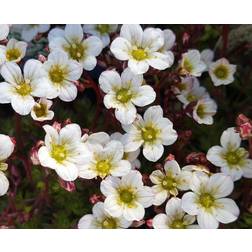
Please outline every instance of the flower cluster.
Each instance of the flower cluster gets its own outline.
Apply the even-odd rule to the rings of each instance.
[[[213,88],[234,83],[236,67],[223,57],[214,61],[215,53],[208,48],[201,52],[193,48],[180,51],[176,50],[176,36],[172,30],[136,25],[121,25],[97,24],[95,25],[71,25],[61,26],[39,25],[0,25],[0,72],[2,80],[0,84],[0,104],[11,104],[17,118],[28,115],[36,122],[37,127],[44,129],[45,135],[43,141],[35,142],[31,152],[32,165],[41,165],[48,175],[52,169],[60,180],[60,185],[68,191],[74,190],[76,181],[98,186],[99,196],[93,203],[92,214],[86,214],[79,220],[78,228],[128,228],[147,223],[146,216],[151,216],[153,228],[218,228],[220,223],[228,224],[235,221],[239,216],[240,210],[233,199],[227,198],[234,190],[234,182],[244,177],[252,179],[252,163],[251,154],[241,144],[242,139],[247,140],[252,136],[244,133],[244,124],[248,125],[251,121],[242,122],[240,128],[229,128],[223,131],[220,141],[221,146],[214,146],[209,149],[204,157],[204,162],[192,162],[181,159],[182,146],[188,141],[184,127],[177,127],[177,117],[169,113],[170,109],[176,111],[180,106],[182,115],[187,115],[192,122],[198,124],[213,125],[217,109],[217,103],[200,78],[205,75]],[[97,103],[94,125],[88,129],[81,128],[81,123],[72,123],[71,119],[58,123],[58,113],[56,105],[75,101],[80,94],[89,87],[95,92]],[[14,150],[14,140],[8,136],[0,134],[0,196],[8,191],[9,183],[5,173],[8,166],[8,159]],[[30,57],[29,51],[32,47],[32,41],[40,40],[42,36],[47,42],[42,55]],[[100,131],[95,130],[102,110],[112,127]],[[146,172],[145,166],[151,167],[151,172]],[[170,98],[177,106],[171,107]],[[165,92],[159,92],[165,86]],[[17,153],[13,158],[19,158]]]

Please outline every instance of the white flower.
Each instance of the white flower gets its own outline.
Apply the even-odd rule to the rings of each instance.
[[[202,72],[205,71],[206,67],[205,63],[201,60],[201,56],[199,51],[194,49],[192,50],[188,50],[188,52],[182,54],[182,58],[180,64],[180,73],[184,75],[192,75],[197,77],[201,76]]]
[[[181,229],[194,228],[198,228],[198,225],[192,225],[195,221],[196,220],[195,216],[187,215],[181,207],[181,199],[173,197],[167,202],[165,210],[166,214],[162,213],[157,215],[153,218],[153,227],[156,229]]]
[[[164,151],[163,145],[170,145],[174,143],[177,138],[177,134],[173,127],[173,123],[167,118],[163,118],[163,109],[159,106],[152,106],[147,109],[144,114],[143,119],[139,114],[132,125],[122,125],[124,130],[127,132],[124,136],[125,140],[125,151],[129,152],[134,151],[141,147],[143,144],[143,154],[145,157],[147,159],[154,162],[161,158]]]
[[[0,45],[0,65],[1,65],[6,62],[19,62],[24,57],[26,53],[27,43],[22,41],[18,41],[14,39],[10,39],[5,47]]]
[[[221,167],[221,171],[226,174],[231,176],[234,181],[239,180],[242,176],[248,178],[252,178],[252,160],[248,158],[249,154],[247,150],[241,147],[240,148],[241,143],[241,139],[239,133],[235,132],[235,128],[229,128],[223,132],[221,138],[220,137],[221,146],[214,146],[209,149],[207,155],[207,159],[216,166]]]
[[[181,91],[179,95],[177,95],[178,100],[184,104],[184,109],[189,103],[197,101],[201,99],[209,97],[209,95],[205,87],[200,86],[199,82],[197,78],[194,78],[194,79],[190,81],[192,86],[191,85],[191,89],[187,88]]]
[[[209,125],[213,124],[213,117],[216,113],[217,109],[217,105],[213,99],[206,97],[207,98],[203,98],[197,101],[197,104],[194,106],[193,111],[193,119],[199,123],[200,124],[205,124]]]
[[[39,160],[42,166],[50,168],[55,170],[58,175],[65,181],[74,181],[78,177],[80,165],[85,161],[86,157],[85,145],[81,141],[81,130],[78,124],[68,124],[58,132],[55,128],[49,125],[42,126],[46,132],[45,141],[45,146],[40,147],[38,154]]]
[[[141,164],[139,160],[136,158],[138,157],[140,153],[140,149],[137,149],[137,150],[130,152],[126,152],[124,149],[124,152],[123,159],[128,160],[130,162],[133,169],[137,168],[138,169],[140,168]],[[124,135],[118,132],[115,132],[110,136],[112,140],[116,140],[121,142],[124,148],[125,143],[125,140]]]
[[[209,74],[214,85],[217,86],[223,85],[227,85],[233,82],[234,80],[234,76],[233,76],[236,70],[236,65],[234,65],[230,64],[228,60],[224,58],[222,58],[214,62],[209,65]]]
[[[77,62],[68,58],[67,54],[64,51],[56,50],[49,54],[48,59],[43,65],[43,69],[45,70],[48,82],[49,91],[46,97],[51,99],[58,97],[62,100],[66,102],[72,101],[76,98],[77,94],[77,86],[72,82],[78,80],[81,76],[83,70],[81,65]]]
[[[115,108],[115,115],[117,119],[123,124],[131,124],[135,120],[137,113],[135,105],[142,107],[147,105],[153,102],[156,98],[156,94],[152,87],[148,85],[142,85],[143,81],[143,76],[133,74],[131,70],[127,67],[120,76],[116,71],[110,70],[104,71],[101,75],[99,79],[99,83],[101,88],[106,94],[104,97],[104,103],[107,109]]]
[[[82,29],[81,25],[75,25],[66,25],[64,30],[57,28],[51,30],[48,36],[50,50],[56,50],[60,49],[66,52],[70,59],[78,61],[84,69],[89,71],[94,69],[97,63],[96,57],[100,54],[103,48],[102,42],[99,38],[95,36],[91,36],[86,39],[84,39],[83,29]]]
[[[103,145],[99,144],[90,144],[90,141],[87,147],[86,154],[86,158],[84,162],[80,168],[79,175],[81,178],[90,179],[100,176],[102,179],[109,175],[116,176],[122,176],[128,174],[131,168],[131,165],[129,161],[123,159],[124,151],[123,146],[120,141],[112,140]]]
[[[84,24],[83,29],[84,33],[87,33],[96,36],[100,38],[103,44],[103,47],[105,47],[109,45],[110,41],[110,33],[113,33],[117,31],[118,25],[116,24]]]
[[[93,214],[89,214],[85,215],[79,220],[78,224],[78,228],[81,229],[116,229],[127,228],[133,223],[130,221],[126,221],[123,217],[117,218],[110,216],[104,209],[104,204],[103,202],[99,202],[94,205],[92,210]]]
[[[34,97],[45,97],[47,93],[47,85],[45,77],[44,79],[44,74],[42,70],[42,63],[36,60],[31,59],[26,62],[22,73],[20,67],[16,63],[10,62],[4,64],[1,68],[1,74],[5,81],[5,82],[0,83],[0,103],[3,104],[11,103],[14,110],[18,113],[22,115],[26,115],[30,113],[35,103],[33,96]]]
[[[142,74],[148,71],[149,66],[159,70],[163,70],[169,67],[173,64],[173,58],[168,54],[160,53],[159,51],[164,45],[164,36],[160,29],[151,28],[147,28],[143,31],[140,25],[136,25],[132,24],[130,25],[124,24],[121,28],[120,36],[114,40],[111,44],[110,48],[115,57],[120,60],[128,61],[128,67],[136,74]]]
[[[3,40],[5,40],[7,37],[9,33],[9,31],[10,25],[6,24],[0,24],[0,41]]]
[[[145,212],[145,208],[152,206],[153,194],[151,188],[143,185],[141,173],[135,170],[129,173],[125,176],[120,179],[112,176],[108,177],[101,182],[101,191],[106,197],[104,204],[104,210],[114,217],[123,217],[129,221],[137,220],[137,221],[141,220],[144,216]]]
[[[9,187],[9,182],[5,175],[3,171],[7,170],[8,166],[7,162],[6,164],[5,162],[10,155],[11,155],[14,150],[14,143],[12,142],[10,137],[6,135],[0,134],[0,175],[0,196],[5,195]]]
[[[207,67],[206,71],[207,71],[209,66],[213,61],[214,55],[214,51],[210,49],[204,49],[201,53],[201,60],[205,63]]]
[[[39,33],[43,33],[47,32],[50,28],[50,25],[48,24],[23,24],[21,25],[14,25],[14,30],[15,30],[21,34],[21,38],[26,41],[29,42],[33,40]]]
[[[228,198],[224,198],[232,192],[234,187],[233,182],[230,177],[225,175],[221,173],[217,173],[209,177],[205,173],[201,172],[194,172],[192,178],[190,187],[193,192],[188,192],[183,195],[182,200],[182,209],[186,212],[191,215],[197,215],[197,222],[201,228],[218,228],[219,222],[224,223],[229,223],[234,221],[238,218],[239,214],[239,209],[236,204],[233,200]]]
[[[39,98],[41,99],[37,102],[35,104],[32,109],[31,113],[31,117],[35,120],[37,121],[41,121],[52,120],[54,116],[54,112],[48,109],[52,108],[51,107],[53,103],[52,101],[48,100],[45,98]]]
[[[177,196],[179,192],[177,191],[180,190],[188,190],[191,176],[191,173],[187,171],[181,171],[179,164],[174,160],[170,160],[172,161],[167,161],[164,166],[164,173],[160,170],[156,170],[151,173],[150,178],[151,182],[156,185],[152,187],[154,195],[155,195],[153,203],[155,205],[161,205],[166,199],[170,197],[170,195]]]

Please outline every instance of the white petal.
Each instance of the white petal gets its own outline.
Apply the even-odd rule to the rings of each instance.
[[[130,69],[131,68],[127,68],[122,72],[121,77],[123,86],[129,87],[129,84],[130,82],[133,89],[137,89],[142,85],[143,81],[143,75],[137,75],[133,73]]]
[[[83,70],[83,69],[82,65],[74,60],[69,60],[68,65],[68,72],[69,70],[68,74],[67,79],[73,81],[77,80],[81,77]]]
[[[214,229],[218,228],[219,224],[219,223],[216,219],[212,214],[202,210],[202,212],[201,210],[197,216],[197,221],[200,227],[204,229]]]
[[[172,198],[167,202],[166,206],[165,210],[166,208],[166,214],[169,216],[183,215],[184,213],[183,209],[182,211],[181,203],[181,199],[174,197]]]
[[[88,214],[86,215],[85,215],[79,220],[78,225],[78,229],[88,229],[92,228],[93,224],[95,220],[92,214]]]
[[[152,189],[154,193],[153,205],[159,206],[159,205],[163,204],[168,197],[168,192],[165,190],[161,190],[160,192],[160,186],[158,185],[154,186],[153,185]]]
[[[218,146],[215,146],[211,147],[208,151],[206,156],[209,161],[215,165],[221,167],[226,163],[224,159],[223,158],[223,154],[225,153],[225,149],[221,148],[223,147]]]
[[[156,171],[153,171],[149,177],[152,183],[156,184],[160,184],[161,183],[163,178],[164,178],[164,174],[159,170],[154,170]]]
[[[117,59],[122,60],[128,60],[129,58],[129,53],[131,49],[131,47],[130,43],[126,39],[119,37],[118,36],[111,44],[110,49],[111,51]]]
[[[30,96],[24,96],[14,95],[11,100],[11,104],[13,108],[18,114],[23,115],[28,115],[31,111],[33,107],[35,104],[34,98],[33,97],[29,95]]]
[[[65,144],[65,143],[69,144],[73,143],[76,144],[80,143],[81,139],[81,134],[82,134],[80,126],[77,124],[72,123],[67,125],[63,128],[60,131],[60,140],[61,144]]]
[[[65,36],[69,41],[73,41],[80,42],[83,38],[83,30],[81,26],[82,25],[76,24],[67,24],[65,28]]]
[[[45,140],[45,144],[48,148],[54,143],[58,144],[59,135],[58,134],[57,130],[53,127],[49,125],[45,125],[44,127],[43,125],[43,129],[44,129],[46,133]]]
[[[129,161],[125,160],[120,160],[116,166],[111,172],[112,175],[115,176],[124,176],[128,174],[131,169],[131,165]]]
[[[199,210],[197,204],[195,203],[196,197],[195,193],[191,192],[189,192],[185,193],[182,197],[181,206],[184,211],[191,215],[197,215]]]
[[[236,133],[234,128],[229,128],[223,132],[220,141],[222,146],[226,148],[229,147],[235,148],[239,148],[241,143],[241,139],[239,133]]]
[[[166,173],[170,173],[170,172],[175,175],[180,174],[181,170],[179,164],[174,160],[169,160],[171,161],[166,161],[165,166],[164,164],[164,168],[166,172]]]
[[[159,50],[164,44],[164,37],[162,31],[161,33],[159,29],[150,28],[146,28],[143,33],[142,47],[144,48],[148,48],[151,52],[155,52]]]
[[[206,185],[208,183],[209,179],[208,175],[206,173],[198,171],[194,171],[196,172],[193,172],[190,186],[191,190],[195,192],[200,192],[200,190],[202,186],[202,185]]]
[[[74,101],[77,96],[77,87],[72,83],[67,81],[61,86],[60,91],[59,98],[64,101],[67,102]]]
[[[72,181],[76,180],[78,176],[78,171],[79,173],[77,166],[72,163],[66,161],[61,165],[62,164],[58,164],[55,168],[55,170],[57,173],[63,180],[68,181]]]
[[[80,62],[85,70],[90,71],[94,69],[97,63],[97,61],[95,57],[93,56],[88,56],[81,62]]]
[[[247,159],[246,161],[245,159],[245,167],[243,169],[243,176],[246,178],[252,178],[252,161],[251,159]]]
[[[151,86],[147,85],[144,85],[140,87],[137,93],[137,96],[132,99],[132,102],[136,105],[142,107],[150,104],[155,101],[156,95],[156,94],[154,90]]]
[[[6,39],[9,33],[9,25],[5,24],[0,24],[0,41]]]
[[[43,146],[39,149],[38,153],[38,157],[40,162],[43,167],[47,167],[53,169],[57,166],[57,161],[52,158],[51,157],[48,150],[45,146]]]
[[[15,90],[14,86],[6,82],[1,82],[0,85],[0,103],[3,104],[10,103],[11,101],[12,95],[13,97],[13,92],[15,92]]]
[[[0,134],[0,144],[1,142],[0,149],[0,162],[7,159],[12,153],[14,151],[14,147],[15,147],[13,142],[12,142],[10,137],[6,135]]]
[[[164,213],[156,215],[153,219],[153,222],[152,223],[154,228],[157,229],[167,229],[168,227],[167,222],[168,224],[168,222],[166,214],[162,214]]]
[[[163,70],[169,67],[173,64],[174,60],[174,57],[172,53],[163,54],[158,52],[154,52],[156,53],[152,53],[151,58],[147,60],[150,66],[151,66],[156,69],[161,70]]]
[[[149,68],[149,65],[147,61],[143,60],[144,61],[139,61],[132,59],[131,58],[128,62],[128,66],[134,74],[143,74],[147,72]]]
[[[100,187],[101,192],[106,196],[108,196],[112,194],[115,194],[116,193],[116,189],[120,183],[120,179],[115,177],[110,176],[108,177],[104,180],[101,182]]]
[[[162,157],[164,150],[164,148],[162,144],[157,144],[153,145],[149,144],[145,144],[143,148],[143,153],[144,157],[150,161],[155,162]]]
[[[116,87],[120,88],[121,84],[121,78],[120,76],[116,71],[112,70],[108,70],[103,72],[102,73],[99,78],[99,83],[102,90],[106,93],[110,92],[112,90]]]
[[[102,42],[98,37],[94,36],[91,36],[87,38],[84,42],[87,47],[86,51],[87,55],[98,56],[101,52],[103,48],[103,46]]]
[[[105,215],[104,210],[104,203],[102,202],[98,202],[93,206],[92,210],[93,214],[97,219],[101,220],[104,216]]]
[[[7,178],[3,172],[1,170],[0,173],[0,196],[5,195],[8,190],[9,186],[9,182]]]
[[[63,29],[59,28],[55,28],[51,30],[50,31],[48,34],[48,40],[49,42],[53,40],[54,38],[59,37],[64,37],[65,32],[64,31]]]
[[[232,199],[224,198],[216,201],[217,204],[221,206],[216,209],[216,214],[215,212],[216,218],[217,220],[222,223],[229,223],[235,221],[238,217],[240,212],[239,209],[236,204]]]
[[[24,66],[24,78],[27,80],[31,80],[29,81],[35,80],[42,77],[43,76],[42,67],[42,63],[40,61],[32,59],[31,59],[27,61]]]
[[[8,82],[15,85],[18,83],[20,83],[23,79],[22,73],[20,68],[16,63],[12,62],[6,62],[1,68],[1,74],[4,79]]]
[[[136,24],[123,24],[121,28],[120,36],[128,40],[131,44],[138,45],[138,46],[141,45],[142,41],[143,31],[140,25]]]
[[[137,192],[138,202],[143,205],[144,208],[150,207],[153,203],[154,195],[151,187],[145,186],[144,187],[138,190]]]
[[[234,185],[234,184],[231,178],[230,177],[220,173],[216,173],[211,176],[208,183],[209,188],[211,188],[216,198],[220,198],[228,196],[233,191]]]
[[[145,211],[143,206],[137,202],[136,202],[134,207],[126,208],[123,210],[123,216],[126,220],[130,221],[137,220],[135,221],[139,221],[144,218]]]
[[[123,211],[122,207],[118,204],[117,199],[115,196],[111,195],[107,197],[104,202],[104,207],[105,211],[109,213],[110,215],[114,217],[118,217],[122,216],[123,212]]]
[[[123,107],[120,108],[115,110],[115,115],[116,119],[122,123],[123,124],[127,125],[133,123],[134,119],[135,120],[137,112],[135,106],[131,103],[130,102],[127,106]]]
[[[127,175],[122,177],[121,183],[125,186],[128,186],[138,188],[142,188],[143,184],[142,177],[141,173],[135,170],[131,170],[133,171],[130,171]]]
[[[150,121],[151,122],[155,122],[159,120],[159,119],[163,117],[163,111],[161,107],[162,106],[156,105],[158,106],[152,106],[147,109],[144,114],[144,120],[148,122]]]

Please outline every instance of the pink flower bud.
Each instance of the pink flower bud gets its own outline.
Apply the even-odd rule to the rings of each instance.
[[[95,194],[91,195],[91,197],[89,198],[89,202],[92,204],[96,204],[96,203],[104,200],[104,197],[102,195]]]
[[[69,192],[72,192],[76,190],[76,187],[74,182],[70,181],[65,181],[59,178],[59,183],[62,188]]]
[[[44,55],[40,54],[38,56],[38,60],[42,63],[44,63],[47,59]]]
[[[173,154],[170,154],[166,157],[165,161],[168,161],[175,160],[175,156]]]
[[[33,165],[40,165],[40,162],[38,156],[38,152],[39,148],[45,143],[42,141],[38,141],[35,146],[33,146],[30,152],[30,159]]]
[[[56,121],[55,121],[52,126],[53,127],[59,132],[61,129],[61,123],[60,123]]]
[[[147,222],[146,223],[147,227],[152,228],[153,228],[153,219],[149,219],[145,221]]]

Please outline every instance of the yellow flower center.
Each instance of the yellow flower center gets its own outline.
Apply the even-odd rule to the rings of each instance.
[[[45,104],[39,103],[41,104],[37,104],[33,107],[35,108],[33,109],[37,117],[41,117],[46,115],[47,113],[47,106]]]
[[[31,86],[27,83],[26,82],[22,82],[22,83],[16,86],[16,91],[19,95],[24,96],[26,96],[30,94],[32,90]]]
[[[212,207],[213,205],[214,207],[215,201],[215,200],[213,196],[211,194],[207,193],[204,193],[200,195],[198,201],[199,204],[206,209],[208,209]]]
[[[132,55],[135,60],[140,61],[144,60],[148,58],[148,54],[147,53],[144,49],[140,48],[138,49],[136,49],[131,52]]]
[[[183,61],[183,68],[187,73],[191,73],[193,69],[193,66],[188,58],[185,58]]]
[[[135,198],[135,196],[133,192],[130,190],[128,189],[124,189],[120,191],[119,194],[120,201],[126,204],[132,204]]]
[[[152,126],[147,126],[141,129],[141,131],[142,137],[145,142],[152,142],[156,140],[159,132],[159,130],[158,130]]]
[[[6,52],[6,57],[7,61],[13,61],[19,59],[19,58],[21,55],[21,51],[17,48],[11,48],[13,49],[8,49]]]
[[[228,76],[228,70],[226,66],[224,65],[219,65],[219,66],[215,68],[214,73],[214,74],[218,79],[222,79],[222,80],[227,78]]]
[[[230,150],[226,153],[224,158],[225,158],[228,164],[232,166],[233,165],[237,165],[242,163],[245,159],[247,155],[247,151],[243,148],[239,148],[236,150]]]
[[[197,115],[201,118],[203,118],[205,114],[205,106],[203,104],[199,104],[197,108]]]
[[[197,96],[196,96],[191,93],[190,92],[187,96],[187,100],[190,102],[196,101],[197,100]]]
[[[182,219],[174,219],[170,225],[169,226],[173,229],[184,229],[186,226],[183,221]]]
[[[101,160],[96,163],[96,170],[99,176],[103,178],[104,177],[108,175],[111,169],[111,163],[110,161],[106,159],[107,160]]]
[[[177,185],[177,182],[175,178],[171,175],[166,175],[166,177],[162,180],[161,184],[164,189],[169,191],[173,189],[176,189]]]
[[[111,218],[107,217],[107,219],[106,217],[102,223],[102,228],[105,229],[113,229],[117,228],[117,223],[114,218]]]
[[[97,24],[96,27],[97,31],[98,31],[102,34],[104,34],[109,33],[110,27],[110,25],[106,24]]]
[[[65,49],[69,55],[70,57],[71,58],[78,61],[79,60],[83,59],[84,58],[86,49],[82,43],[76,42],[78,43],[73,43],[71,44],[67,47]]]
[[[123,88],[119,90],[116,93],[116,98],[119,102],[123,103],[127,103],[132,97],[133,96],[131,91],[129,90],[131,89]]]
[[[58,65],[53,65],[55,66],[52,66],[49,72],[49,77],[52,82],[58,84],[62,83],[65,78],[66,72],[66,68],[65,70],[62,66]]]
[[[60,163],[61,162],[62,162],[66,159],[67,155],[67,151],[64,145],[53,144],[52,147],[51,153],[51,157]]]

